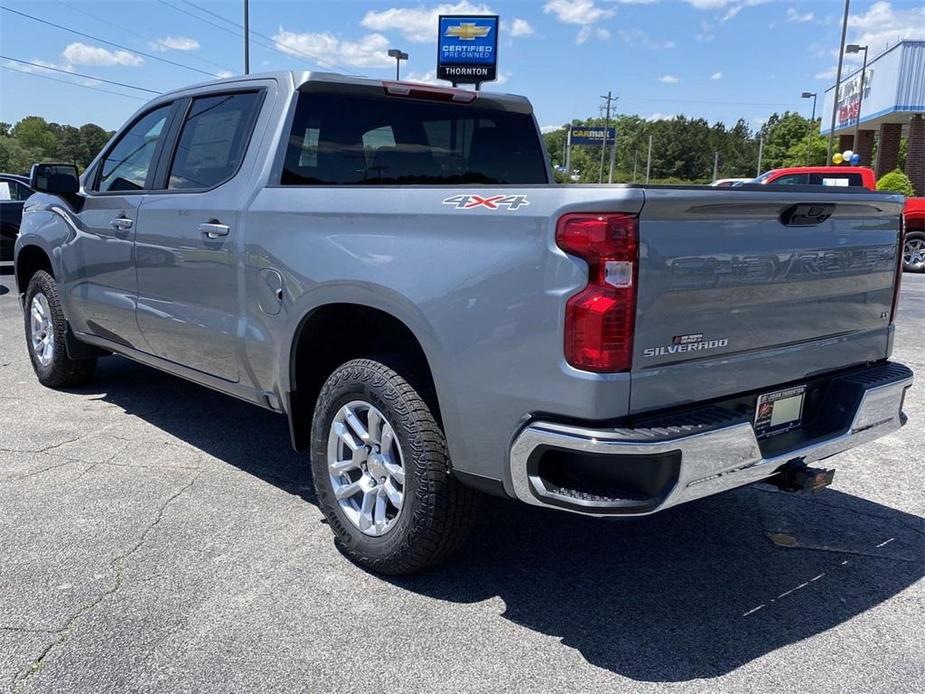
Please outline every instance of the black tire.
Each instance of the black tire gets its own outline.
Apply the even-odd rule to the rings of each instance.
[[[907,272],[916,272],[920,273],[925,272],[925,239],[925,232],[919,231],[910,231],[905,233],[903,248],[903,269]]]
[[[74,360],[68,356],[65,344],[67,326],[62,309],[56,282],[47,272],[39,270],[31,278],[26,292],[24,316],[26,341],[31,363],[40,383],[49,388],[61,388],[86,384],[92,380],[96,367],[96,358]],[[53,340],[53,348],[50,360],[43,364],[37,355],[32,341],[31,318],[33,303],[39,295],[43,295],[50,312],[50,318]]]
[[[369,359],[357,359],[344,364],[334,371],[323,386],[316,405],[312,425],[312,471],[318,502],[335,536],[335,542],[345,555],[363,568],[380,574],[405,575],[425,569],[445,559],[463,543],[473,516],[478,493],[461,485],[450,473],[450,463],[444,434],[431,409],[415,388],[396,371],[380,362]],[[335,497],[327,465],[328,437],[334,418],[343,406],[352,400],[361,400],[375,406],[391,424],[401,450],[404,462],[404,502],[392,528],[377,537],[366,535],[345,514]]]

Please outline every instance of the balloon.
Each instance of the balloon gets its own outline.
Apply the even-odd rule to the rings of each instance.
[[[853,153],[852,157],[850,159],[850,164],[854,166],[856,166],[860,164],[861,158],[859,154],[857,153]]]
[[[837,165],[841,164],[844,161],[842,153],[837,153],[833,154],[832,159],[833,163]]]
[[[849,150],[846,150],[842,153],[843,161],[850,161],[854,153],[852,150],[848,149]]]

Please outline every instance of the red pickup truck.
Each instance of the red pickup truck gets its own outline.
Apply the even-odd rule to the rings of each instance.
[[[803,185],[809,184],[852,187],[857,186],[876,191],[876,178],[873,170],[868,167],[836,166],[818,166],[816,167],[794,167],[774,169],[766,172],[754,180],[754,183],[782,185],[790,184]],[[912,272],[925,272],[925,198],[921,197],[906,198],[904,210],[905,236],[903,251],[904,270]]]

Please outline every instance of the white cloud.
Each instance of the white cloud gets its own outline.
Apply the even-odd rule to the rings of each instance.
[[[9,60],[5,61],[5,66],[13,70],[26,73],[47,75],[55,77],[57,79],[67,79],[58,71],[74,72],[73,66],[69,64],[58,64],[37,58],[33,58],[30,62],[36,65],[30,65],[22,63],[18,63]],[[78,84],[82,84],[86,86],[98,86],[104,83],[94,79],[74,76],[73,81]]]
[[[715,36],[713,32],[712,26],[709,22],[701,21],[700,30],[696,35],[696,41],[704,43],[709,42],[713,40]]]
[[[675,114],[666,114],[659,112],[655,112],[646,118],[646,120],[651,122],[671,120],[675,118]]]
[[[724,75],[722,71],[717,71],[710,76],[710,80],[715,81],[717,81],[723,79]]]
[[[925,36],[925,6],[906,10],[895,10],[891,3],[882,0],[874,3],[864,14],[849,15],[848,22],[849,32],[846,42],[869,46],[869,51],[872,56],[901,40],[910,38],[917,39]],[[815,79],[832,83],[836,80],[838,52],[832,51],[832,65],[816,73]],[[860,65],[862,58],[860,54],[845,54],[844,59],[843,76],[850,73]]]
[[[508,29],[507,33],[513,37],[520,37],[529,36],[534,34],[534,30],[528,21],[520,18],[515,18]]]
[[[544,14],[554,14],[559,22],[567,24],[584,25],[591,25],[603,19],[609,18],[616,14],[614,10],[598,7],[593,0],[549,0],[544,6]]]
[[[102,47],[86,45],[80,42],[68,44],[61,55],[69,64],[80,65],[89,65],[106,66],[117,65],[137,67],[144,64],[144,59],[133,53],[123,50],[111,51]]]
[[[272,37],[278,49],[294,56],[311,59],[323,67],[345,66],[350,67],[383,67],[394,66],[394,60],[388,57],[387,52],[392,43],[384,36],[378,33],[366,35],[357,41],[349,41],[341,39],[327,32],[321,33],[300,33],[288,31],[281,27]]]
[[[785,16],[788,22],[801,23],[805,23],[813,21],[814,17],[814,13],[810,12],[803,14],[799,13],[794,7],[788,8]]]
[[[865,14],[849,15],[848,25],[851,32],[849,42],[870,46],[870,51],[875,54],[902,39],[912,38],[917,39],[925,37],[925,6],[904,10],[894,10],[890,2],[880,1],[874,3]]]
[[[436,74],[434,70],[429,70],[425,72],[409,72],[407,75],[403,77],[403,81],[408,81],[433,85],[446,86],[446,82],[437,79]]]
[[[709,10],[721,9],[735,0],[684,0],[696,9]]]
[[[592,36],[600,40],[608,40],[612,37],[610,31],[604,28],[588,26],[583,26],[579,31],[576,37],[576,44],[584,44]]]
[[[181,51],[190,51],[199,49],[200,45],[198,41],[189,37],[176,37],[169,36],[162,38],[158,38],[148,44],[155,50],[160,51],[174,50]]]
[[[624,30],[620,29],[618,33],[619,38],[627,44],[641,46],[653,50],[662,50],[674,48],[676,44],[674,41],[667,41],[661,42],[650,38],[644,31],[637,29]]]
[[[660,82],[667,84],[676,84],[680,82],[679,78],[670,74],[666,74],[658,78]]]
[[[543,125],[540,129],[543,134],[547,134],[549,133],[556,132],[566,127],[562,125]]]
[[[233,71],[226,70],[221,70],[217,73],[216,73],[219,78],[223,79],[228,78],[234,76],[235,73],[231,72]]]
[[[416,43],[431,43],[436,40],[438,20],[439,15],[466,14],[496,14],[489,5],[462,0],[454,3],[444,3],[429,7],[421,6],[410,8],[394,7],[380,11],[368,10],[361,21],[362,26],[376,32],[397,32],[406,40]],[[527,20],[515,17],[507,27],[507,21],[503,22],[506,33],[512,37],[522,37],[531,35],[535,32]]]

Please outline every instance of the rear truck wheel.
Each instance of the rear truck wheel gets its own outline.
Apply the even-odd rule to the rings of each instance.
[[[55,280],[45,271],[39,270],[31,278],[26,291],[24,318],[27,347],[33,368],[41,384],[52,389],[85,384],[92,380],[96,366],[96,358],[75,360],[69,357],[65,346],[66,324]]]
[[[474,513],[478,493],[463,486],[451,474],[445,436],[430,407],[412,385],[391,367],[371,359],[358,359],[343,364],[329,376],[317,400],[312,425],[312,471],[319,505],[335,535],[335,543],[352,561],[373,572],[392,575],[411,574],[442,561],[462,544]]]
[[[905,236],[903,250],[903,267],[904,271],[913,272],[925,272],[925,232],[914,231],[916,232],[907,232]]]

